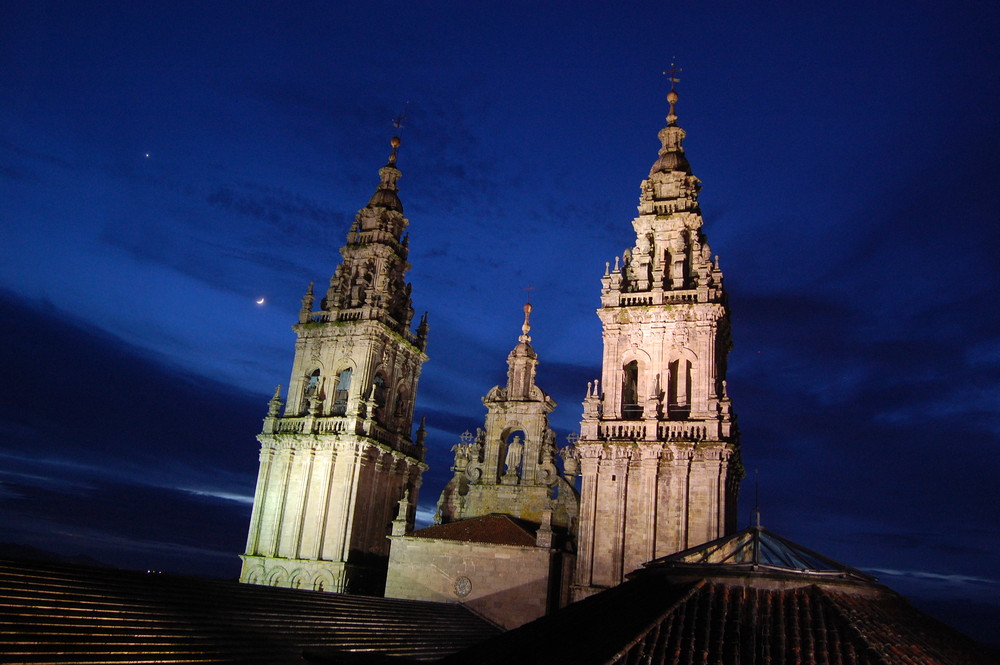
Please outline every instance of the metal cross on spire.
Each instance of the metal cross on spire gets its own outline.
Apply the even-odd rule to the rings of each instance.
[[[394,165],[396,161],[399,146],[401,143],[400,135],[402,132],[403,122],[406,118],[405,113],[405,106],[403,111],[391,121],[396,130],[396,135],[391,140],[392,152],[390,156],[389,163]]]
[[[668,76],[668,79],[671,83],[671,91],[675,90],[675,84],[681,80],[676,76],[684,70],[676,66],[675,62],[671,62],[670,68],[662,73],[663,75]]]
[[[392,124],[397,130],[397,135],[401,134],[403,123],[406,119],[406,107],[408,107],[409,101],[405,101],[404,108],[395,118],[392,119]]]
[[[677,67],[674,61],[672,62],[670,68],[663,73],[671,83],[670,91],[667,94],[667,100],[669,104],[669,111],[666,118],[668,126],[676,125],[677,117],[675,111],[675,107],[678,97],[675,87],[676,83],[680,81],[677,75],[683,70]]]

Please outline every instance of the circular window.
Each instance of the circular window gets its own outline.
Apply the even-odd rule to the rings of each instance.
[[[465,597],[469,595],[472,589],[472,582],[467,576],[459,576],[454,583],[454,590],[457,596],[461,597]]]

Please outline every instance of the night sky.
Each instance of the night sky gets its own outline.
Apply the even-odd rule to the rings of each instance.
[[[414,309],[429,312],[430,340],[415,410],[429,422],[429,465],[419,500],[426,516],[449,475],[450,449],[462,432],[482,424],[481,396],[506,377],[506,355],[518,338],[527,286],[534,306],[532,336],[541,360],[537,382],[560,403],[552,418],[561,444],[578,425],[586,383],[600,375],[599,279],[607,262],[630,245],[640,183],[654,161],[667,108],[665,71],[675,57],[682,69],[678,111],[694,173],[703,181],[704,230],[725,273],[734,323],[728,387],[739,417],[746,468],[739,523],[749,523],[757,474],[763,525],[786,537],[868,572],[979,639],[1000,641],[990,628],[1000,624],[1000,260],[1000,83],[1000,10],[994,2],[634,2],[614,11],[604,2],[161,3],[39,2],[0,3],[0,540],[127,567],[226,577],[238,575],[256,476],[259,428],[274,386],[288,382],[299,301],[310,280],[326,285],[354,213],[369,200],[388,155],[393,118],[403,112],[400,195],[409,221]]]

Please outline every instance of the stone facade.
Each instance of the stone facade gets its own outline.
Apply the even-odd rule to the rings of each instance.
[[[580,436],[576,448],[582,476],[580,525],[574,597],[578,599],[621,582],[626,574],[650,560],[717,538],[735,530],[736,496],[742,471],[739,461],[735,420],[726,388],[726,357],[731,346],[729,316],[722,273],[701,229],[703,223],[697,201],[701,181],[693,175],[682,145],[685,133],[675,122],[676,91],[670,90],[668,124],[659,134],[661,149],[647,179],[642,182],[638,214],[632,223],[636,236],[635,245],[605,267],[599,313],[603,328],[603,367],[601,380],[588,385]]]
[[[262,434],[258,481],[241,578],[243,582],[336,591],[381,593],[389,553],[387,536],[400,499],[407,494],[415,502],[424,465],[423,427],[411,441],[414,401],[426,343],[426,316],[414,334],[409,328],[414,314],[404,273],[408,271],[406,225],[396,183],[401,174],[395,165],[399,140],[394,138],[389,163],[379,170],[380,183],[367,205],[359,211],[341,250],[342,259],[317,310],[311,284],[304,298],[297,325],[295,354],[284,411],[279,388],[270,403]],[[405,517],[412,525],[413,507]]]
[[[508,385],[493,387],[483,399],[487,412],[484,429],[480,428],[474,436],[467,432],[453,449],[455,453],[452,478],[439,498],[436,521],[444,523],[485,514],[502,513],[540,523],[545,510],[551,510],[553,525],[574,529],[578,516],[578,498],[572,475],[568,481],[556,464],[557,451],[554,431],[549,427],[548,416],[557,404],[534,382],[539,358],[531,345],[530,328],[531,304],[524,306],[525,317],[518,343],[508,356]]]
[[[573,565],[572,532],[578,520],[579,497],[574,486],[575,473],[571,458],[568,477],[556,465],[555,437],[547,418],[557,404],[535,383],[538,356],[530,344],[530,304],[524,307],[525,316],[518,342],[508,357],[507,386],[494,386],[482,400],[487,409],[485,428],[479,428],[476,435],[466,432],[454,449],[453,477],[440,495],[436,520],[440,524],[410,534],[401,519],[395,523],[385,595],[398,598],[465,603],[484,616],[510,629],[566,604]]]
[[[560,534],[555,537],[548,525],[531,524],[502,515],[488,515],[425,529],[409,535],[394,535],[385,596],[395,598],[461,603],[506,629],[514,628],[551,612],[567,602],[573,556],[562,546]]]

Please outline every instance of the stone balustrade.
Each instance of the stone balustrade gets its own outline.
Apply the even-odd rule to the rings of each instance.
[[[365,306],[351,309],[339,309],[332,311],[317,311],[309,313],[309,323],[342,323],[366,320],[374,320],[381,321],[411,344],[416,345],[417,337],[414,333],[400,324],[383,309],[378,307]]]
[[[718,424],[713,422],[663,421],[653,423],[612,421],[605,423],[597,423],[597,439],[620,439],[666,441],[699,441],[719,439]]]
[[[273,419],[270,429],[265,426],[265,433],[284,434],[354,434],[365,435],[384,445],[417,459],[423,459],[423,450],[400,433],[389,430],[374,421],[366,421],[360,418],[341,416],[324,417],[320,416],[299,416]]]

